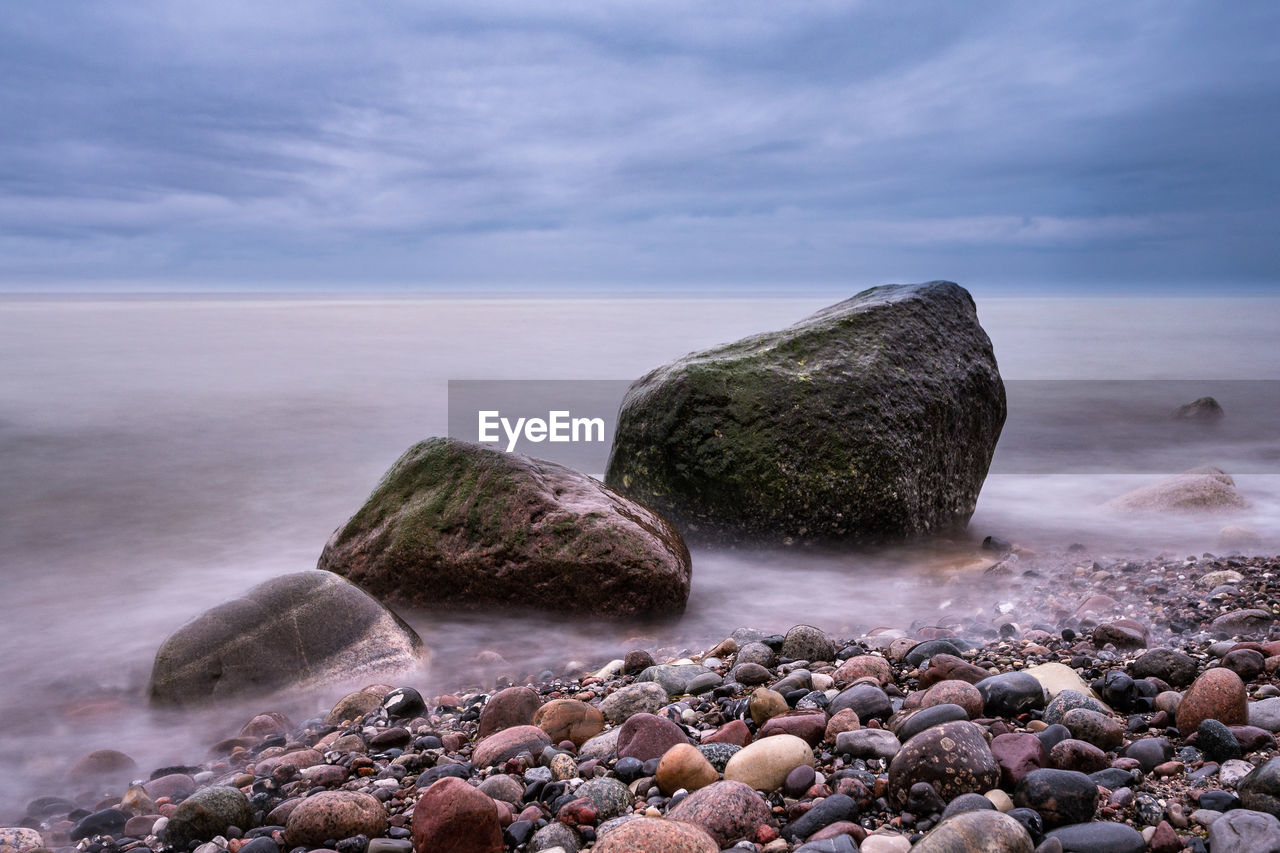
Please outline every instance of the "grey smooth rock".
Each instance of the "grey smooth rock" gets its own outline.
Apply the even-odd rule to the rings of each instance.
[[[234,826],[244,829],[252,825],[253,813],[248,800],[239,789],[225,786],[203,788],[184,800],[169,819],[163,834],[164,842],[178,849],[184,849],[193,841],[207,841],[226,832],[228,827]]]
[[[147,694],[153,704],[164,706],[189,706],[220,700],[260,695],[287,687],[306,688],[356,677],[382,677],[410,670],[426,661],[427,651],[418,635],[393,613],[354,584],[328,572],[307,571],[277,577],[251,588],[242,596],[208,610],[173,633],[157,650]]]
[[[1208,831],[1208,840],[1213,853],[1280,853],[1280,821],[1272,814],[1249,809],[1236,809],[1227,812],[1210,823]]]

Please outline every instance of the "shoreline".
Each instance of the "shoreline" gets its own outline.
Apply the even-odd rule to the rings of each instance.
[[[1199,675],[1238,645],[1212,635],[1243,632],[1265,641],[1280,610],[1280,557],[1167,556],[1167,558],[1096,561],[1083,549],[1040,555],[1016,548],[986,571],[988,603],[965,609],[963,616],[933,618],[921,612],[913,624],[872,629],[868,636],[830,638],[830,661],[799,661],[777,656],[787,637],[748,630],[698,653],[660,643],[632,649],[620,669],[603,666],[590,675],[542,679],[529,673],[507,689],[462,689],[451,695],[427,697],[427,708],[411,717],[384,711],[381,695],[393,685],[341,699],[361,714],[340,712],[328,722],[277,719],[264,700],[244,700],[238,707],[264,709],[250,715],[240,735],[221,742],[222,755],[160,774],[103,754],[96,761],[120,764],[114,776],[81,776],[61,803],[43,797],[29,803],[23,819],[13,822],[41,832],[41,845],[89,853],[170,848],[158,819],[177,815],[182,797],[219,784],[241,788],[256,812],[252,826],[203,853],[238,852],[253,835],[272,839],[280,850],[324,849],[319,840],[339,841],[339,853],[394,853],[403,846],[321,838],[312,844],[291,845],[285,826],[264,822],[295,794],[362,791],[379,800],[388,817],[386,842],[406,841],[413,807],[433,777],[463,772],[515,802],[493,798],[499,823],[506,823],[507,849],[540,849],[527,843],[539,832],[584,846],[619,815],[565,813],[567,791],[587,783],[573,779],[615,779],[635,798],[621,813],[663,818],[689,796],[642,781],[654,775],[642,760],[636,779],[627,763],[587,740],[556,760],[554,741],[534,738],[523,761],[516,753],[497,761],[495,770],[456,763],[475,761],[480,723],[487,714],[514,713],[514,730],[527,731],[539,706],[565,698],[597,709],[638,682],[642,663],[696,667],[709,689],[698,698],[682,697],[680,687],[671,688],[655,706],[651,700],[638,719],[661,730],[664,721],[683,730],[687,741],[704,745],[719,738],[769,742],[756,736],[766,722],[753,720],[752,697],[759,687],[789,685],[772,726],[812,744],[815,775],[804,788],[764,791],[772,824],[763,820],[747,837],[762,851],[798,850],[806,813],[837,795],[851,797],[858,806],[807,835],[899,835],[905,842],[923,842],[948,803],[935,814],[914,814],[888,797],[891,762],[837,751],[837,743],[886,755],[905,751],[908,739],[889,740],[909,719],[926,683],[938,680],[911,652],[918,644],[956,638],[971,649],[934,662],[976,680],[978,669],[986,675],[1018,673],[1043,664],[1062,664],[1086,687],[1112,671],[1131,679],[1141,648],[1188,653]],[[1100,796],[1094,817],[1100,823],[1126,822],[1166,841],[1170,833],[1188,843],[1205,834],[1202,790],[1217,790],[1243,767],[1204,771],[1208,756],[1182,752],[1190,733],[1179,734],[1169,713],[1175,701],[1168,689],[1113,704],[1105,734],[1092,744],[1075,730],[1070,751],[1055,746],[1058,766],[1130,772],[1132,740],[1164,736],[1169,741],[1168,760]],[[1272,675],[1280,664],[1280,645],[1241,645],[1229,663],[1243,674],[1252,703],[1280,696]],[[1044,706],[993,715],[989,698],[983,709],[941,725],[975,725],[992,741],[1001,735],[1034,735],[1046,730]],[[828,711],[860,678],[870,690],[861,699],[858,729],[886,734],[839,737]],[[1258,766],[1279,754],[1270,732],[1244,732],[1246,761]],[[86,832],[86,820],[117,807],[134,837],[112,813],[106,844]],[[548,802],[530,790],[545,772],[556,773],[561,795]],[[1012,804],[1019,787],[1008,779],[990,789],[993,804]],[[742,649],[751,640],[774,652],[774,660],[741,661]],[[1211,572],[1239,572],[1243,577],[1233,583],[1203,586]],[[621,715],[603,730],[618,733],[629,718]],[[150,777],[143,789],[128,789],[129,780]],[[512,711],[512,694],[523,696],[525,705]],[[1157,821],[1148,795],[1162,802]],[[488,780],[510,774],[513,784]],[[1251,619],[1229,616],[1258,610]]]

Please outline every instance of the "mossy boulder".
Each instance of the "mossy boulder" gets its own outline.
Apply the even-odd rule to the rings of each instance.
[[[263,694],[285,688],[303,688],[365,676],[381,676],[409,670],[424,663],[428,654],[419,636],[387,608],[352,583],[328,572],[306,571],[274,578],[247,591],[244,595],[206,611],[174,632],[157,651],[148,690],[153,705],[183,706]]]
[[[318,567],[343,575],[386,600],[430,608],[530,607],[607,615],[680,615],[689,595],[691,569],[689,553],[678,531],[658,515],[584,475],[563,466],[452,439],[436,438],[414,445],[391,468],[356,515],[334,533],[321,555]]]
[[[973,511],[1007,413],[1005,393],[989,339],[979,324],[973,300],[965,289],[948,282],[876,287],[823,310],[793,326],[687,356],[649,373],[632,385],[623,402],[605,483],[671,519],[685,534],[708,538],[749,538],[789,542],[822,541],[884,542],[965,527]]]

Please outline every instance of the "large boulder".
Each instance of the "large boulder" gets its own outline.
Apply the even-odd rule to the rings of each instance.
[[[287,688],[303,688],[360,677],[391,675],[424,664],[428,654],[418,634],[389,610],[354,584],[328,572],[307,571],[280,576],[254,587],[240,597],[207,610],[168,637],[156,654],[148,690],[152,703],[167,706],[199,705],[208,701],[250,696]]]
[[[793,326],[687,356],[649,373],[632,385],[623,402],[605,483],[705,537],[745,537],[789,541],[886,541],[965,526],[972,513],[1006,416],[1005,392],[988,337],[978,323],[974,302],[966,290],[949,282],[877,287],[823,310]]]
[[[1223,513],[1246,508],[1249,504],[1246,498],[1237,491],[1233,478],[1222,470],[1211,466],[1201,466],[1135,489],[1109,502],[1106,506],[1116,512],[1126,514],[1148,514],[1171,513],[1183,514],[1206,513]]]
[[[349,578],[385,600],[433,608],[471,608],[500,605],[619,615],[682,614],[689,593],[691,572],[690,555],[679,533],[661,517],[586,476],[560,465],[450,439],[434,438],[411,447],[384,476],[362,508],[330,538],[318,566]]]

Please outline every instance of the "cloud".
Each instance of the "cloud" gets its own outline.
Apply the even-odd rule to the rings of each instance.
[[[876,4],[492,3],[392,4],[284,3],[173,4],[152,1],[125,6],[28,4],[0,23],[0,109],[12,118],[0,130],[0,288],[21,289],[134,281],[189,286],[243,282],[348,286],[786,286],[864,279],[974,276],[985,281],[1062,286],[1077,282],[1275,282],[1280,255],[1265,223],[1275,221],[1278,170],[1270,149],[1280,111],[1280,77],[1268,38],[1280,14],[1262,3],[1207,8],[1153,4],[920,4],[899,12]]]

